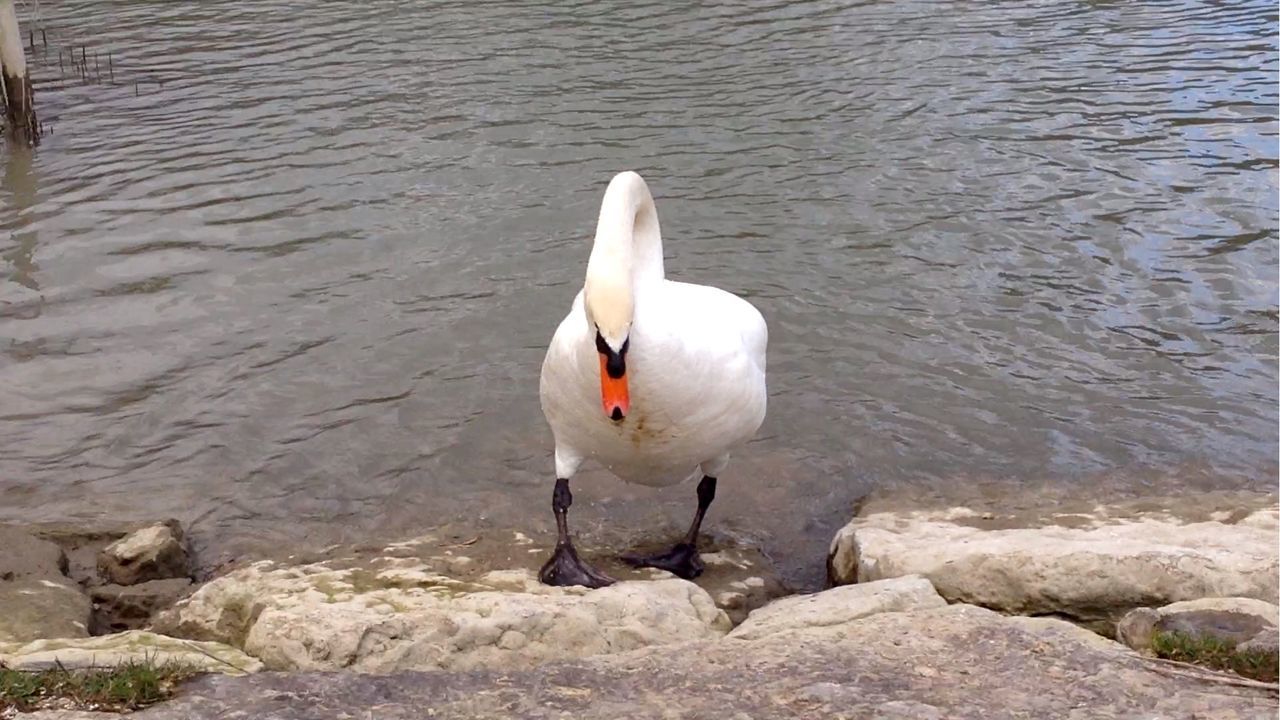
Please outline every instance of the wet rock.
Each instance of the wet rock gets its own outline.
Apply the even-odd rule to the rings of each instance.
[[[169,607],[192,591],[193,583],[184,577],[164,580],[154,580],[132,585],[104,585],[91,588],[89,593],[93,606],[91,630],[94,634],[116,633],[144,628],[150,623],[155,614]]]
[[[157,618],[154,629],[172,635],[225,642],[263,660],[270,669],[304,670],[349,668],[365,672],[389,672],[408,669],[516,668],[553,660],[625,651],[648,646],[720,637],[730,629],[730,622],[703,589],[679,579],[621,583],[598,590],[544,587],[529,570],[492,571],[464,581],[441,573],[447,562],[429,563],[419,558],[385,557],[345,569],[325,562],[294,566],[262,561],[212,581]]]
[[[109,583],[121,585],[131,585],[152,580],[191,577],[190,561],[181,528],[176,521],[171,520],[141,528],[108,545],[98,556],[98,570]]]
[[[947,601],[971,603],[1015,614],[1055,614],[1091,624],[1102,632],[1111,632],[1122,614],[1135,607],[1164,605],[1176,601],[1225,596],[1276,599],[1278,592],[1277,511],[1274,506],[1239,517],[1223,512],[1218,519],[1187,522],[1168,514],[1144,513],[1127,517],[1102,506],[1091,515],[1060,516],[1048,510],[1008,518],[959,506],[945,511],[905,510],[863,512],[838,533],[832,543],[828,563],[830,580],[837,585],[914,574],[926,576]]]
[[[494,570],[527,570],[535,574],[549,555],[554,544],[554,535],[538,540],[522,533],[505,530],[478,532],[469,523],[460,526],[441,528],[431,535],[408,539],[395,543],[353,547],[341,545],[288,556],[284,561],[294,565],[322,562],[333,568],[354,568],[380,563],[387,557],[418,561],[457,581],[470,582]],[[706,570],[693,582],[707,592],[733,623],[741,622],[749,612],[791,592],[781,578],[781,573],[753,539],[708,532],[700,540],[699,547]],[[670,535],[659,530],[643,534],[617,533],[592,544],[582,543],[587,559],[603,572],[621,581],[668,579],[676,576],[654,568],[635,568],[621,561],[620,556],[627,553],[645,554],[670,548]]]
[[[25,528],[32,534],[39,538],[53,543],[62,549],[68,560],[68,569],[66,574],[82,586],[101,584],[97,568],[97,559],[102,549],[142,526],[137,523],[95,521],[90,523],[52,522],[35,524]]]
[[[1149,650],[1156,632],[1178,632],[1195,637],[1208,635],[1238,646],[1262,635],[1258,644],[1265,644],[1267,629],[1274,633],[1280,614],[1280,607],[1272,603],[1250,598],[1207,598],[1174,603],[1158,608],[1138,608],[1124,615],[1117,625],[1117,638],[1128,646],[1141,651]]]
[[[263,667],[260,662],[231,647],[219,643],[182,640],[144,631],[130,631],[122,633],[86,638],[43,639],[24,644],[0,645],[0,662],[14,670],[42,670],[60,665],[68,669],[111,666],[129,662],[151,662],[157,664],[176,662],[191,666],[202,672],[241,675],[258,671]]]
[[[1121,718],[1275,718],[1275,700],[1263,689],[1234,687],[1224,693],[1167,672],[1116,643],[1105,641],[1071,624],[1046,618],[1030,625],[974,606],[955,605],[909,612],[882,613],[830,626],[783,630],[752,640],[706,640],[547,664],[533,669],[400,673],[382,676],[322,673],[265,673],[242,678],[211,677],[194,680],[175,700],[134,714],[136,720],[196,720],[233,717],[278,720],[374,716],[381,720],[420,718],[483,720],[502,718],[601,720],[655,720],[671,718],[990,718],[999,717],[1116,719]]]
[[[0,642],[23,642],[39,638],[57,636],[80,637],[88,635],[89,603],[76,583],[66,577],[67,559],[60,547],[19,528],[0,526]]]
[[[0,643],[23,642],[50,637],[87,637],[90,619],[90,601],[73,581],[60,575],[40,577],[30,576],[8,581],[0,581]]]
[[[936,591],[928,580],[917,575],[862,584],[843,586],[815,594],[783,598],[751,613],[747,620],[732,631],[727,637],[740,640],[752,640],[783,631],[814,627],[834,626],[854,621],[877,613],[910,611],[945,606],[946,602]]]
[[[58,577],[65,576],[67,572],[67,558],[60,547],[53,543],[39,538],[22,529],[6,526],[0,526],[0,582],[33,577]]]
[[[709,594],[717,606],[725,612],[734,624],[740,623],[753,611],[790,592],[779,576],[774,566],[757,548],[718,542],[701,554],[706,570],[694,581]],[[670,573],[647,568],[637,575],[651,579],[660,577],[675,578]],[[623,578],[630,574],[617,573]]]

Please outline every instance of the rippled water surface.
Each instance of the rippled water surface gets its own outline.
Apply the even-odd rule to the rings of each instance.
[[[793,572],[812,578],[829,535],[855,498],[876,487],[935,489],[995,477],[1064,484],[1087,496],[1103,475],[1146,486],[1191,468],[1210,485],[1265,487],[1274,483],[1277,458],[1277,11],[1274,2],[741,2],[676,8],[664,3],[40,2],[48,43],[33,56],[39,110],[53,131],[36,153],[5,148],[0,190],[0,520],[179,516],[209,552],[407,534],[449,521],[549,535],[550,441],[538,408],[536,378],[544,346],[580,283],[601,190],[615,170],[639,169],[658,197],[671,276],[719,285],[751,298],[770,321],[770,419],[725,475],[710,525],[759,537]],[[633,489],[593,470],[576,481],[575,522],[589,538],[615,531],[662,532],[688,519],[693,488]],[[72,69],[67,56],[82,45],[89,70]]]

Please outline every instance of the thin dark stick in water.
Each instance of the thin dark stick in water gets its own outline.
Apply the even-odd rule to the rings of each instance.
[[[42,44],[47,50],[47,37],[46,32],[42,27],[41,29]]]

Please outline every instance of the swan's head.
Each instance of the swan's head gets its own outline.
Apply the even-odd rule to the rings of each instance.
[[[629,410],[629,396],[626,371],[626,360],[633,317],[633,302],[630,283],[614,282],[607,277],[589,275],[584,288],[584,303],[588,321],[595,333],[595,344],[599,359],[602,404],[605,414],[616,422],[623,420]]]

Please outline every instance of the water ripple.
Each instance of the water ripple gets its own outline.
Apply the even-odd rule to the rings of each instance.
[[[1208,467],[1218,483],[1272,484],[1277,457],[1277,11],[1273,3],[852,2],[756,0],[718,8],[647,3],[323,3],[299,14],[294,3],[102,4],[80,0],[41,8],[51,47],[31,58],[43,115],[55,130],[35,156],[6,149],[0,199],[0,514],[31,519],[86,515],[185,515],[215,547],[373,531],[393,533],[467,516],[521,526],[545,522],[524,509],[545,504],[549,441],[535,399],[541,350],[578,284],[602,184],[620,167],[643,171],[660,200],[670,275],[719,284],[753,298],[771,321],[771,420],[732,470],[744,497],[764,503],[792,483],[786,508],[731,504],[726,513],[772,539],[777,556],[810,569],[844,504],[874,484],[943,484],[982,474],[1079,482],[1136,467]],[[75,46],[112,59],[115,83],[87,83],[58,58]],[[611,505],[615,523],[639,523],[654,503],[682,517],[679,493]],[[597,476],[600,494],[632,493]]]

